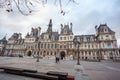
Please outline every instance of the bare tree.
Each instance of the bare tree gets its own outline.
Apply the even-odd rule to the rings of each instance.
[[[8,12],[12,12],[17,8],[21,14],[26,15],[26,16],[32,13],[33,11],[34,13],[34,7],[41,5],[45,6],[43,5],[48,4],[48,0],[0,0],[0,8],[6,8],[4,9]],[[60,7],[60,11],[63,16],[65,15],[65,11],[63,11],[63,4],[61,3],[65,0],[55,0],[54,4],[55,2],[55,5],[57,1],[59,4],[58,4]],[[68,5],[70,2],[75,3],[77,2],[74,0],[68,0],[68,3],[65,3]]]

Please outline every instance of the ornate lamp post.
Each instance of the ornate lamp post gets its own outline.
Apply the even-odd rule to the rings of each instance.
[[[37,55],[37,59],[36,62],[39,62],[40,55],[38,51]],[[40,50],[40,43],[39,41],[38,46],[39,52]]]
[[[97,52],[98,52],[98,61],[101,62],[101,55],[102,57],[101,52],[101,44],[100,40],[96,39],[98,40],[96,40],[99,45],[98,44],[98,48],[99,48]]]
[[[40,43],[42,42],[38,42],[37,48],[39,51],[37,53],[37,58],[36,62],[39,62],[40,54],[39,55],[40,47]],[[38,27],[38,37],[36,38],[39,38],[40,37],[41,27]]]
[[[39,51],[37,54],[37,58],[36,62],[39,62]]]
[[[80,65],[80,55],[79,50],[79,46],[81,43],[75,38],[74,37],[73,41],[75,48],[76,49],[77,49],[78,56],[77,57],[77,65]]]

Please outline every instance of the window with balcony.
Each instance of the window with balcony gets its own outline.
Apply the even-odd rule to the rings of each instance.
[[[50,49],[50,44],[48,44],[48,49]]]
[[[62,40],[62,37],[60,37],[60,40]]]
[[[55,44],[55,48],[57,48],[57,44]]]
[[[111,44],[109,43],[107,43],[107,48],[111,48]]]
[[[66,40],[66,37],[64,37],[64,40]]]
[[[60,45],[60,48],[62,48],[62,45]]]
[[[72,39],[72,36],[70,36],[70,39]]]
[[[43,44],[41,44],[41,48],[43,48]]]
[[[46,49],[46,44],[44,44],[44,49]]]
[[[88,45],[88,48],[90,48],[90,45]]]

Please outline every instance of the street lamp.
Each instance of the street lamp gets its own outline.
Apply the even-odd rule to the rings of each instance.
[[[76,50],[77,47],[77,51],[78,55],[77,58],[78,56],[77,61],[77,65],[80,65],[80,55],[79,50],[79,46],[81,43],[75,38],[74,37],[73,42]]]
[[[39,55],[40,47],[40,43],[39,41],[37,48],[38,46],[39,51],[37,53],[37,58],[36,62],[39,62],[40,54]]]
[[[98,54],[98,61],[101,62],[101,55],[102,57],[101,52],[101,41],[97,39],[96,40],[97,44],[98,42],[98,52],[97,50]]]

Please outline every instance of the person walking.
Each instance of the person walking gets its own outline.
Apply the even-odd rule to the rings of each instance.
[[[55,58],[55,62],[58,63],[60,63],[60,59],[59,56],[61,55],[57,54],[56,54]]]

